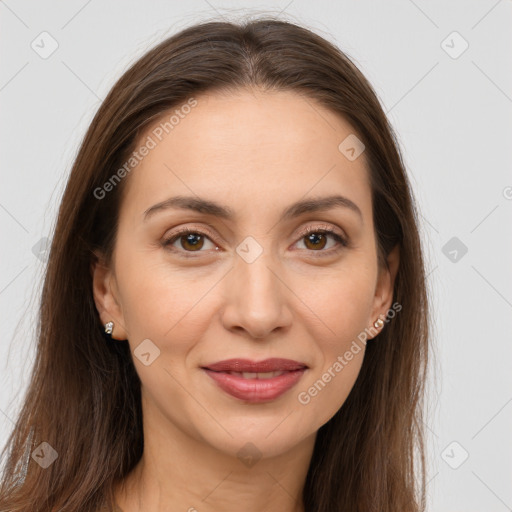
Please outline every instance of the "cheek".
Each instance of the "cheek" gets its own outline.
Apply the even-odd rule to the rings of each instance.
[[[199,268],[186,270],[173,268],[169,263],[148,254],[141,253],[138,257],[120,257],[116,264],[119,289],[122,300],[122,310],[131,345],[135,346],[147,337],[159,345],[175,352],[186,350],[189,345],[200,338],[202,332],[208,325],[208,318],[203,306],[209,290],[213,288],[215,281],[212,273],[207,274]]]
[[[317,430],[333,417],[344,404],[352,389],[359,374],[364,358],[364,348],[358,347],[358,352],[349,351],[351,355],[349,361],[342,355],[337,356],[328,362],[324,368],[316,370],[297,392],[297,401],[304,420],[310,423],[310,430]]]
[[[365,352],[364,336],[373,302],[374,283],[372,279],[372,273],[361,267],[357,269],[353,267],[350,272],[340,272],[326,280],[321,279],[316,281],[323,293],[314,293],[304,296],[304,301],[318,318],[309,322],[311,339],[315,339],[319,356],[315,366],[297,391],[297,400],[308,417],[319,427],[329,420],[345,402],[360,372]]]
[[[340,350],[363,330],[368,327],[367,323],[373,307],[375,285],[373,271],[363,265],[347,267],[337,271],[315,277],[314,286],[310,288],[311,291],[300,295],[321,326],[321,337],[319,330],[313,338],[321,341],[323,351],[331,353]]]

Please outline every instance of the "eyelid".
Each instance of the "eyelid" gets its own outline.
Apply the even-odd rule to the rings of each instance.
[[[305,236],[309,234],[309,233],[313,233],[319,231],[325,231],[329,233],[335,234],[347,241],[348,239],[344,232],[331,225],[327,224],[323,224],[321,225],[310,225],[300,231],[298,236]]]
[[[217,238],[221,238],[208,228],[200,226],[202,227],[191,226],[187,225],[186,227],[178,229],[178,231],[172,235],[173,237],[179,234],[190,232],[207,235],[213,242]]]

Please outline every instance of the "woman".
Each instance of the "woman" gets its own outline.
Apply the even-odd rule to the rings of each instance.
[[[11,511],[221,511],[419,511],[425,508],[422,402],[428,351],[428,304],[423,260],[413,197],[394,134],[370,85],[348,57],[327,41],[304,28],[286,22],[264,19],[242,24],[211,22],[189,27],[148,52],[119,79],[96,114],[75,161],[59,211],[42,296],[37,357],[28,393],[8,445],[0,498],[0,509]]]

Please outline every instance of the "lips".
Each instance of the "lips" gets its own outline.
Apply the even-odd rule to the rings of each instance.
[[[283,371],[292,371],[307,368],[307,365],[303,363],[288,359],[276,358],[272,358],[258,362],[245,359],[230,359],[203,366],[205,368],[213,371],[224,372],[237,372],[260,373]]]
[[[274,400],[294,386],[300,379],[308,367],[303,363],[287,359],[274,358],[258,362],[244,359],[233,359],[221,361],[201,368],[210,376],[223,391],[234,397],[247,402],[258,403]]]

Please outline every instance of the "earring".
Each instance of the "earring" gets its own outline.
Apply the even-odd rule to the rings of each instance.
[[[111,320],[104,325],[105,329],[105,333],[111,335],[113,331],[114,324]]]
[[[377,329],[383,328],[384,322],[380,317],[378,320],[374,322],[374,327]]]

